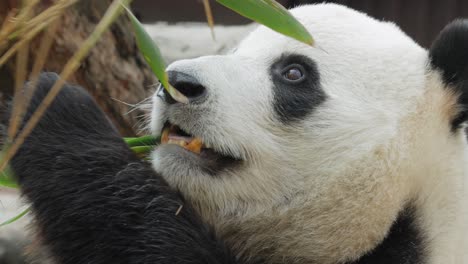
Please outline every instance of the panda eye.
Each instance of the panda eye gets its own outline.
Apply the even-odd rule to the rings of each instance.
[[[302,81],[305,77],[304,72],[305,72],[304,68],[300,65],[296,64],[289,66],[283,70],[283,78],[291,82],[297,82]]]

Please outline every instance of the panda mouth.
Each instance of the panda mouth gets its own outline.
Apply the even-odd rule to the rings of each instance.
[[[178,126],[167,121],[164,125],[162,130],[161,137],[161,144],[168,146],[176,146],[181,148],[188,152],[187,154],[193,154],[201,159],[205,162],[205,165],[224,164],[224,165],[233,163],[237,163],[241,161],[241,159],[216,151],[210,144],[207,144],[199,137],[194,136],[183,130]]]
[[[164,125],[161,135],[161,144],[170,144],[177,145],[187,150],[196,154],[201,154],[202,149],[207,149],[207,146],[203,142],[201,138],[195,137],[184,131],[178,126],[167,122]]]
[[[179,126],[166,122],[163,128],[161,136],[161,144],[170,144],[177,145],[193,153],[197,154],[201,154],[202,149],[207,149],[207,147],[199,137],[195,137],[182,130]]]

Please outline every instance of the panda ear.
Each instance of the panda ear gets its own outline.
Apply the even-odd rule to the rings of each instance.
[[[448,84],[459,84],[468,80],[468,19],[463,20],[456,20],[445,27],[434,42],[430,50],[431,65],[435,68],[441,71],[444,81]]]
[[[457,20],[451,23],[444,28],[432,45],[429,56],[430,58],[431,67],[441,72],[443,80],[449,89],[454,89],[455,94],[459,95],[458,103],[462,107],[459,109],[464,109],[452,122],[452,127],[457,128],[462,123],[468,120],[468,19],[463,20]]]

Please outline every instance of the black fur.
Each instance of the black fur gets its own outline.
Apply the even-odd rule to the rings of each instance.
[[[82,88],[66,85],[11,162],[23,193],[30,202],[42,237],[58,263],[88,264],[121,263],[184,263],[237,263],[222,241],[218,239],[210,227],[204,224],[191,207],[178,192],[170,188],[160,175],[156,174],[148,164],[139,160],[126,145],[118,133],[92,99]],[[39,84],[26,118],[28,118],[57,79],[57,75],[47,73],[41,75]],[[182,205],[180,213],[176,214]]]
[[[281,121],[285,124],[299,120],[305,117],[309,114],[326,99],[326,95],[320,86],[320,76],[315,62],[305,56],[293,54],[286,55],[283,55],[271,66],[270,73],[272,77],[274,96],[274,110]],[[293,64],[301,65],[304,71],[305,78],[299,82],[291,82],[283,79],[284,69]]]
[[[436,69],[441,71],[443,79],[450,89],[454,89],[454,91],[459,97],[458,103],[459,103],[461,110],[457,117],[452,122],[452,129],[460,128],[460,124],[466,121],[468,117],[467,113],[468,109],[468,20],[457,20],[445,27],[433,44],[430,50],[430,58],[431,66]]]
[[[426,263],[424,256],[424,239],[420,230],[419,230],[415,221],[415,211],[411,206],[402,212],[395,223],[393,225],[387,236],[382,243],[369,253],[358,260],[348,264],[422,264]]]

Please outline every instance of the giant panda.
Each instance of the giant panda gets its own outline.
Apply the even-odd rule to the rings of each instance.
[[[228,54],[178,61],[168,67],[169,78],[174,87],[189,98],[189,103],[183,104],[176,101],[162,89],[154,94],[150,126],[153,135],[162,135],[162,143],[153,153],[149,164],[135,157],[91,97],[82,89],[71,84],[66,85],[11,162],[24,195],[32,205],[38,235],[56,263],[227,263],[412,264],[437,264],[468,263],[466,235],[466,186],[468,158],[465,128],[468,106],[468,21],[459,20],[447,25],[428,51],[417,44],[392,23],[379,21],[359,12],[334,4],[319,4],[298,7],[290,11],[307,27],[316,40],[314,47],[306,45],[260,26]],[[25,119],[29,118],[59,76],[52,73],[43,73]],[[204,142],[199,152],[187,147],[197,140]]]

